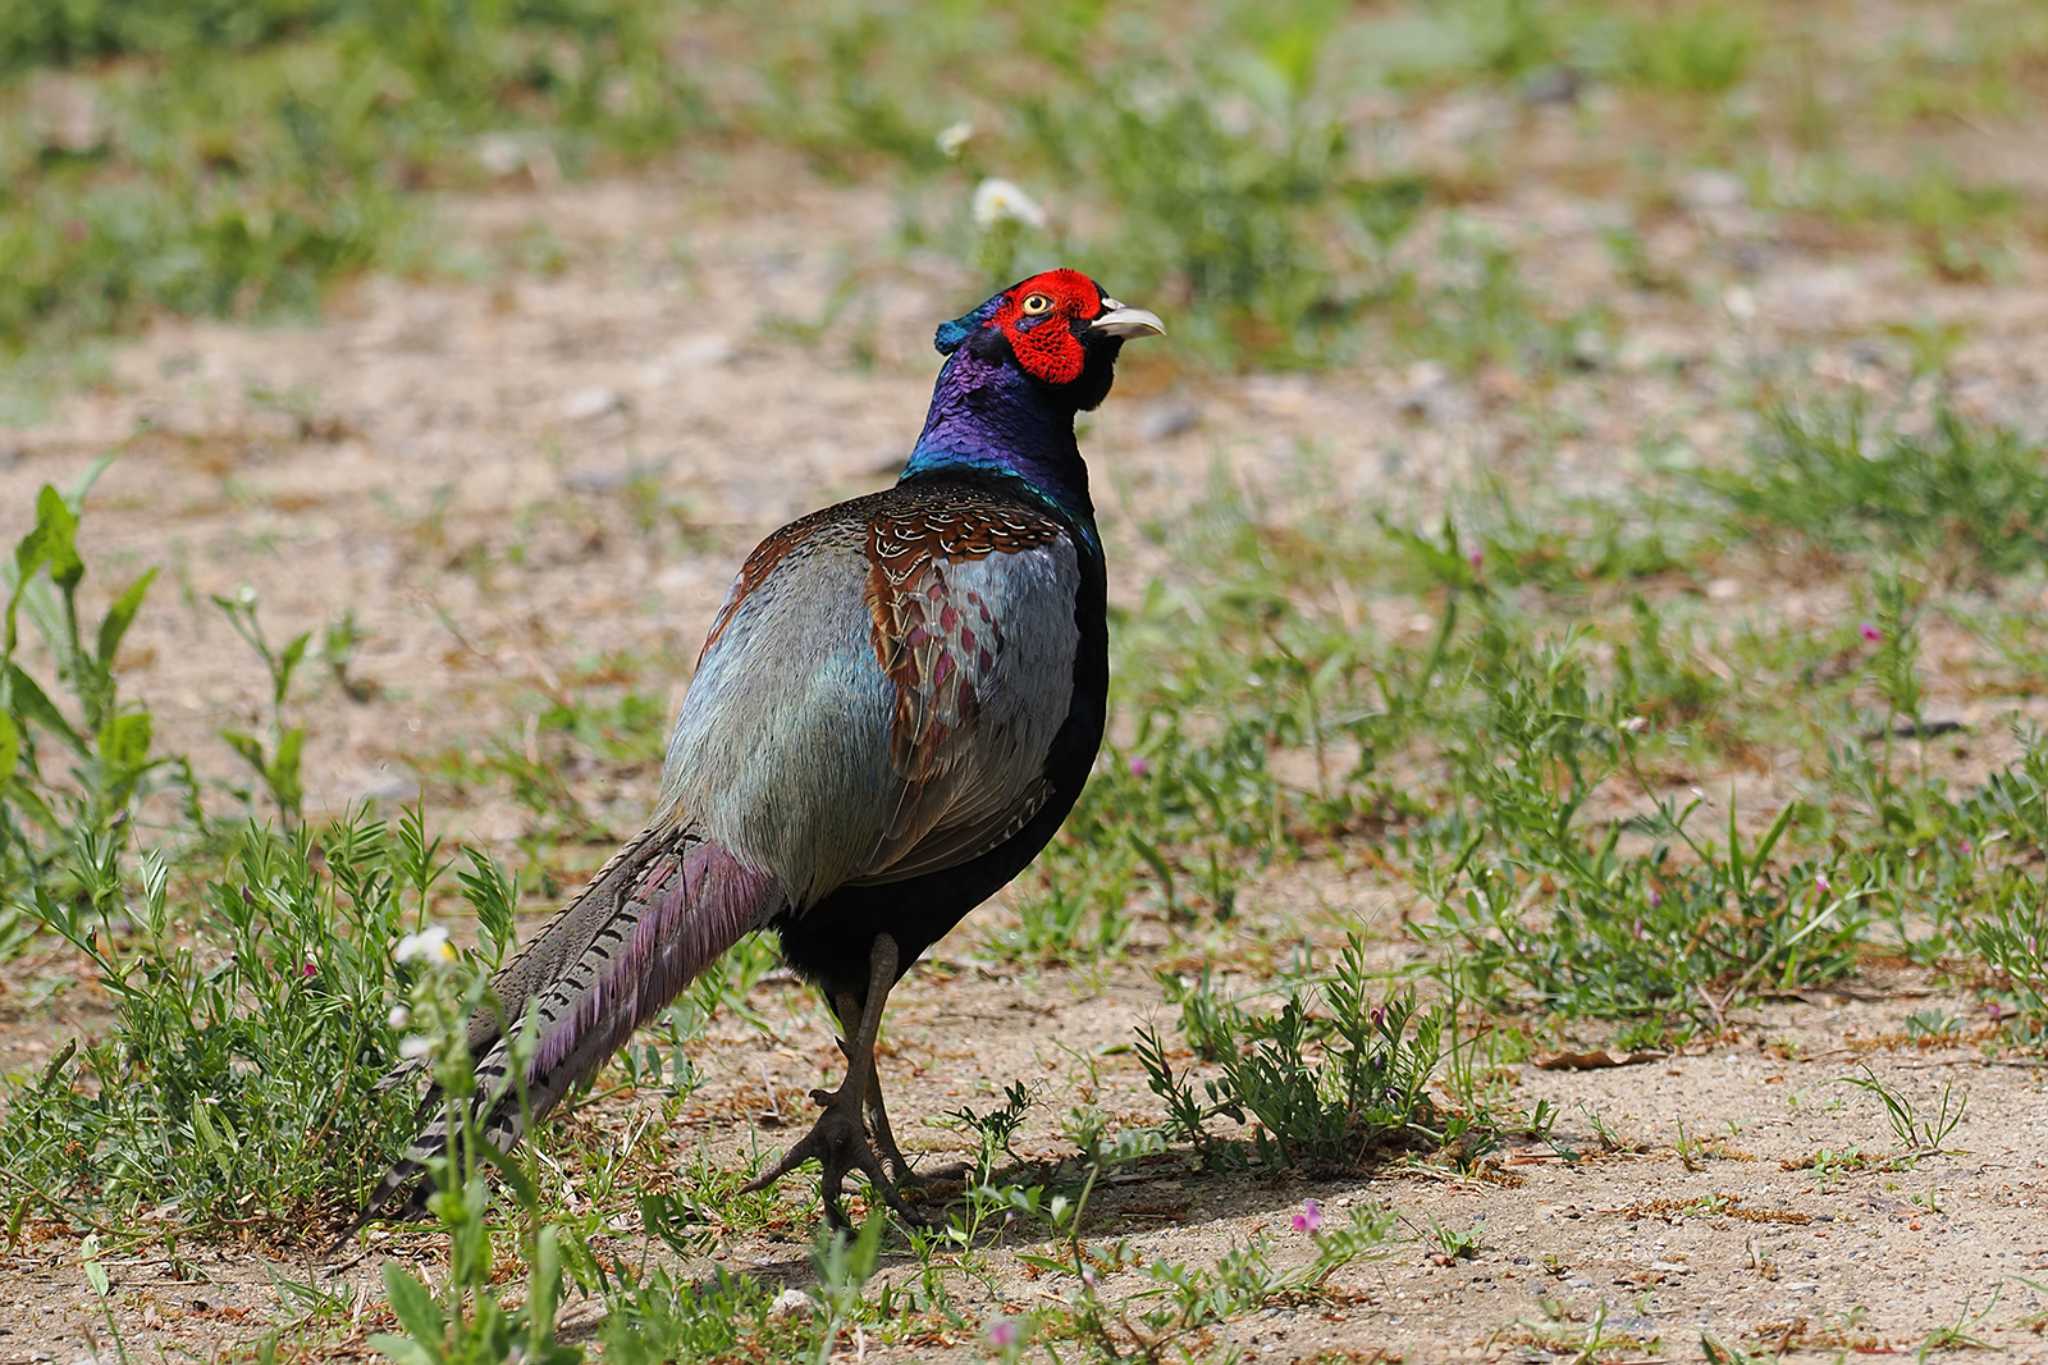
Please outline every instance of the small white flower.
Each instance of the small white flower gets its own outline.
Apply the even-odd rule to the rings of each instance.
[[[453,962],[456,956],[446,929],[438,925],[429,925],[419,931],[401,939],[395,950],[394,957],[397,962],[423,961],[430,962]]]
[[[1047,215],[1042,207],[1014,182],[1000,178],[987,178],[977,186],[972,199],[972,214],[977,226],[986,229],[1005,221],[1014,221],[1042,230],[1047,224]]]
[[[410,1011],[404,1005],[396,1005],[390,1010],[387,1016],[387,1022],[393,1030],[403,1029],[410,1021]]]
[[[975,134],[975,127],[969,120],[959,120],[947,126],[936,135],[935,142],[940,153],[949,159],[957,158],[962,148]]]
[[[398,1051],[401,1058],[410,1061],[426,1057],[432,1051],[432,1044],[427,1037],[420,1035],[410,1035],[401,1040]]]

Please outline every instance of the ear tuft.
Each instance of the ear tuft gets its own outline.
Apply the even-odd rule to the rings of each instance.
[[[940,354],[949,356],[970,338],[974,330],[973,321],[976,315],[971,313],[962,317],[940,324],[935,333],[934,346]]]
[[[940,354],[949,356],[987,327],[1005,301],[1005,296],[999,293],[958,318],[941,324],[935,332],[934,347]]]

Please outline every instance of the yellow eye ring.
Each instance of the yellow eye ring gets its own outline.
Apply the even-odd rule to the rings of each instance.
[[[1022,301],[1021,310],[1025,315],[1032,316],[1040,315],[1051,311],[1054,305],[1050,297],[1042,293],[1034,293],[1029,295]]]

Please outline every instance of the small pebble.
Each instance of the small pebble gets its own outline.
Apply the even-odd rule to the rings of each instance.
[[[1147,442],[1157,442],[1167,440],[1193,429],[1201,423],[1201,413],[1193,404],[1182,401],[1170,400],[1152,404],[1139,419],[1138,430],[1140,437]]]
[[[1747,188],[1742,179],[1729,171],[1701,170],[1685,177],[1678,186],[1677,197],[1687,207],[1694,210],[1729,208],[1744,203],[1748,196]]]
[[[1578,99],[1584,84],[1581,74],[1569,65],[1555,64],[1534,70],[1522,83],[1521,96],[1525,103],[1533,105],[1571,104]]]
[[[576,422],[593,421],[617,412],[624,412],[629,404],[624,395],[613,389],[602,387],[589,387],[572,392],[562,401],[561,414],[565,420]]]

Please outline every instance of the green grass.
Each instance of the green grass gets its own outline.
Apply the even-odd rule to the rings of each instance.
[[[385,1017],[398,986],[388,949],[413,914],[406,875],[418,860],[410,831],[360,819],[288,838],[251,827],[235,838],[219,880],[172,894],[171,869],[152,851],[131,862],[112,842],[80,836],[61,893],[39,886],[30,905],[35,923],[71,945],[112,1007],[111,1018],[97,1036],[69,1046],[35,1076],[14,1087],[0,1127],[4,1197],[14,1228],[27,1216],[106,1229],[172,1247],[189,1238],[220,1239],[252,1226],[273,1242],[320,1235],[321,1226],[362,1196],[407,1120],[407,1100],[372,1089],[397,1040]]]
[[[1351,168],[1349,134],[1320,82],[1316,51],[1341,18],[1334,7],[1305,8],[1291,21],[1257,19],[1255,7],[1229,7],[1221,25],[1253,63],[1218,63],[1164,104],[1152,94],[1181,78],[1155,54],[1164,10],[1116,23],[1094,6],[995,18],[958,6],[882,8],[769,28],[761,95],[706,104],[684,68],[664,55],[685,36],[686,18],[654,3],[281,0],[258,6],[157,7],[115,1],[59,7],[0,32],[0,61],[15,67],[116,58],[64,86],[0,91],[0,148],[0,345],[58,344],[130,326],[156,312],[253,315],[311,309],[328,283],[370,267],[418,272],[450,264],[429,237],[423,191],[489,183],[483,136],[527,138],[523,152],[568,171],[649,154],[712,127],[809,149],[827,169],[854,153],[889,158],[910,176],[941,185],[912,226],[1004,279],[1057,258],[1083,258],[1121,291],[1180,308],[1187,345],[1217,361],[1248,350],[1276,358],[1321,359],[1376,286],[1357,265],[1402,237],[1427,193],[1416,175],[1363,176]],[[971,173],[1093,186],[1086,203],[1053,201],[1053,231],[982,230],[965,216]],[[984,129],[957,164],[934,141],[965,103]],[[981,53],[1015,51],[1037,72],[976,70]],[[1215,98],[1251,101],[1248,127],[1219,119]],[[1084,223],[1082,209],[1114,218],[1100,227]]]
[[[285,36],[329,25],[351,8],[366,9],[347,0],[278,0],[254,5],[225,0],[207,0],[170,7],[129,0],[74,0],[60,5],[11,8],[0,22],[0,75],[40,66],[73,66],[129,55],[164,56],[186,54],[207,48],[244,49]]]
[[[147,708],[122,696],[115,665],[120,645],[145,602],[157,572],[152,569],[117,590],[95,626],[81,611],[78,595],[89,571],[76,543],[83,501],[104,465],[96,465],[69,494],[45,485],[32,508],[33,524],[0,570],[6,593],[5,628],[0,645],[0,808],[0,890],[7,898],[0,925],[23,914],[18,902],[40,887],[65,897],[78,893],[66,868],[76,848],[112,846],[132,807],[154,795],[180,799],[188,818],[196,810],[197,792],[188,761],[156,751],[153,719]],[[47,668],[36,668],[37,647]]]
[[[1773,414],[1745,469],[1700,472],[1699,483],[1723,499],[1747,529],[1789,532],[1833,549],[1882,551],[1911,558],[1946,576],[2010,573],[2038,564],[2048,541],[2048,473],[2039,444],[2008,430],[1973,426],[1943,411],[1926,431],[1905,431],[1857,406],[1842,408],[1781,409]]]
[[[63,86],[0,90],[0,187],[0,344],[48,346],[127,327],[156,312],[252,314],[308,311],[331,282],[370,267],[420,271],[450,264],[431,240],[422,191],[488,183],[481,136],[527,136],[531,151],[568,170],[649,154],[713,126],[811,150],[822,169],[884,158],[918,187],[905,241],[934,238],[993,278],[1076,257],[1124,292],[1174,309],[1183,351],[1215,362],[1324,363],[1350,353],[1357,320],[1410,286],[1388,259],[1430,198],[1428,180],[1400,166],[1381,173],[1356,168],[1356,135],[1336,103],[1345,75],[1320,54],[1352,35],[1341,8],[1317,4],[1270,19],[1257,6],[1222,5],[1211,36],[1234,54],[1189,74],[1161,56],[1172,19],[1163,9],[1116,16],[1094,5],[997,17],[956,6],[882,7],[779,29],[760,58],[769,77],[763,98],[707,102],[665,50],[681,36],[681,19],[654,4],[274,0],[257,6],[160,7],[111,1],[41,9],[0,33],[0,68],[116,58]],[[1675,84],[1714,80],[1715,23],[1698,19],[1668,35],[1669,24],[1628,25],[1620,65]],[[983,174],[1016,178],[1048,200],[1050,229],[980,228],[965,215],[969,192]],[[937,148],[937,133],[964,114],[979,129],[955,162]],[[978,58],[991,50],[1016,53],[1015,63],[991,72]],[[1084,199],[1066,199],[1055,186],[1089,186]]]
[[[848,270],[851,294],[877,287],[889,261],[934,249],[993,281],[1070,259],[1173,315],[1181,364],[1328,366],[1385,343],[1456,364],[1574,365],[1606,324],[1599,309],[1553,317],[1524,294],[1504,246],[1453,243],[1440,264],[1417,258],[1410,239],[1476,186],[1500,180],[1479,148],[1468,171],[1447,178],[1378,151],[1384,130],[1356,113],[1354,94],[1523,83],[1557,73],[1666,105],[1715,160],[1754,148],[1754,118],[1735,97],[1758,90],[1767,109],[1814,101],[1830,127],[1862,118],[1858,92],[1813,94],[1794,37],[1762,7],[1480,0],[1368,13],[1333,4],[1065,5],[1002,11],[945,0],[737,12],[630,0],[266,0],[253,4],[79,0],[14,8],[0,24],[0,75],[63,69],[66,83],[0,87],[0,346],[29,354],[32,372],[62,371],[60,351],[160,313],[304,314],[334,282],[361,272],[504,268],[442,242],[430,196],[525,173],[576,174],[676,151],[718,153],[737,143],[799,149],[821,175],[891,184],[900,206],[897,237]],[[1826,148],[1762,197],[1779,206],[1905,226],[1934,270],[1963,278],[2002,268],[1999,242],[2023,204],[2013,191],[1964,183],[1933,156],[1904,179],[1863,173]],[[1885,57],[1901,84],[1932,61],[1963,70],[1958,89],[2013,82],[1987,6],[1976,6],[1948,52],[1909,44]],[[1046,224],[976,224],[968,210],[975,184],[991,175],[1017,181],[1046,208]],[[743,52],[757,80],[721,79],[727,52]],[[972,135],[942,147],[940,133],[959,124]],[[1431,281],[1477,274],[1470,288]]]
[[[393,1261],[385,1264],[385,1287],[401,1331],[371,1337],[370,1345],[397,1362],[494,1362],[517,1348],[526,1359],[569,1362],[582,1353],[557,1339],[556,1320],[567,1286],[602,1297],[608,1312],[602,1336],[608,1359],[663,1360],[717,1357],[741,1351],[823,1359],[846,1339],[901,1343],[926,1340],[933,1331],[974,1332],[980,1325],[957,1294],[984,1281],[987,1251],[1004,1238],[1047,1239],[1021,1259],[1062,1289],[1020,1323],[999,1317],[984,1329],[991,1346],[1066,1342],[1119,1355],[1124,1344],[1151,1350],[1275,1303],[1316,1303],[1336,1270],[1386,1253],[1395,1220],[1385,1209],[1360,1207],[1345,1224],[1322,1229],[1320,1209],[1298,1226],[1312,1255],[1278,1258],[1270,1236],[1233,1245],[1211,1266],[1137,1258],[1125,1242],[1088,1243],[1088,1208],[1105,1172],[1161,1150],[1163,1135],[1133,1133],[1086,1150],[1074,1176],[1057,1184],[998,1184],[994,1171],[1032,1098],[1020,1084],[988,1115],[961,1110],[959,1126],[979,1139],[972,1181],[941,1227],[909,1232],[915,1274],[872,1285],[880,1270],[887,1218],[876,1210],[852,1236],[819,1228],[810,1248],[815,1284],[791,1312],[761,1279],[718,1269],[708,1282],[690,1283],[645,1251],[656,1238],[680,1253],[700,1250],[701,1235],[682,1232],[706,1216],[693,1197],[643,1196],[639,1205],[649,1233],[637,1263],[598,1252],[602,1221],[564,1216],[528,1176],[529,1160],[496,1164],[524,1224],[521,1240],[528,1273],[524,1296],[509,1300],[496,1286],[494,1247],[503,1234],[492,1222],[482,1140],[458,1102],[471,1077],[462,1023],[482,987],[477,963],[428,963],[410,989],[411,1025],[429,1038],[428,1066],[450,1091],[455,1137],[449,1153],[431,1163],[436,1189],[428,1204],[451,1248],[448,1271],[437,1287]],[[1337,1035],[1356,1045],[1372,1033],[1371,1055],[1333,1047],[1353,1102],[1372,1089],[1382,1126],[1436,1111],[1423,1091],[1437,1067],[1440,1015],[1423,1021],[1414,1042],[1405,1041],[1412,1001],[1367,1010],[1365,977],[1354,954],[1327,988]],[[722,1222],[738,1207],[773,1197],[731,1195],[738,1177],[713,1172],[698,1192],[718,1202]],[[1130,1271],[1141,1283],[1111,1305],[1100,1293],[1101,1279]],[[1356,1141],[1340,1109],[1323,1137],[1350,1149]],[[1284,1048],[1302,1040],[1298,998]],[[1275,1129],[1287,1140],[1296,1114]],[[1367,1076],[1393,1063],[1393,1077]],[[584,1197],[606,1197],[594,1183]]]
[[[1092,4],[1009,12],[948,4],[865,6],[819,28],[800,24],[770,63],[775,99],[735,116],[760,135],[801,145],[825,172],[890,170],[904,182],[903,247],[940,247],[996,282],[1075,259],[1121,294],[1174,312],[1179,350],[1209,363],[1319,364],[1350,353],[1355,323],[1388,289],[1387,254],[1410,230],[1430,196],[1426,178],[1398,167],[1383,174],[1363,167],[1339,101],[1343,86],[1320,55],[1347,22],[1341,7],[1315,3],[1278,11],[1236,3],[1205,10],[1195,20],[1223,59],[1175,56],[1186,13],[1155,5],[1123,10]],[[984,177],[1010,178],[1043,203],[1047,224],[977,224],[967,212],[973,188]],[[963,121],[975,130],[950,156],[937,143],[941,130]]]
[[[478,748],[451,749],[422,760],[418,766],[437,795],[461,804],[482,792],[506,792],[531,818],[526,844],[536,854],[554,844],[601,839],[604,825],[578,794],[580,777],[593,768],[604,768],[622,779],[657,777],[669,718],[665,705],[644,693],[573,675],[552,695],[527,698],[524,710],[535,717],[531,736],[522,739],[490,738]],[[612,659],[593,669],[598,678],[614,676],[624,665]]]
[[[1565,68],[1596,81],[1691,96],[1722,94],[1741,83],[1750,73],[1764,38],[1758,11],[1749,5],[1644,7],[1581,3],[1547,4],[1534,0],[1455,0],[1451,3],[1395,14],[1369,26],[1360,59],[1399,84],[1430,87],[1525,78],[1536,72]]]
[[[1149,1087],[1166,1107],[1165,1135],[1198,1151],[1206,1168],[1228,1170],[1250,1164],[1321,1172],[1355,1170],[1395,1153],[1454,1149],[1467,1164],[1499,1144],[1498,1122],[1474,1101],[1469,1038],[1461,1036],[1456,1005],[1418,1006],[1414,991],[1392,992],[1368,965],[1365,945],[1354,935],[1330,972],[1308,985],[1293,985],[1276,1011],[1215,998],[1206,985],[1180,993],[1183,1032],[1197,1055],[1215,1064],[1218,1074],[1196,1086],[1188,1073],[1177,1073],[1157,1032],[1141,1030],[1138,1053]],[[1250,1142],[1214,1136],[1209,1124],[1226,1117],[1250,1130]],[[1462,1098],[1457,1106],[1443,1105],[1429,1092],[1439,1081]]]
[[[670,20],[663,6],[580,3],[384,3],[374,0],[168,7],[110,0],[104,4],[10,7],[9,29],[0,29],[0,68],[121,56],[62,85],[22,83],[0,94],[0,348],[41,350],[132,325],[156,312],[257,315],[311,311],[328,283],[371,266],[404,270],[443,266],[423,232],[422,191],[489,182],[477,139],[484,134],[537,134],[539,151],[571,168],[663,147],[698,118],[691,95],[662,54]]]

